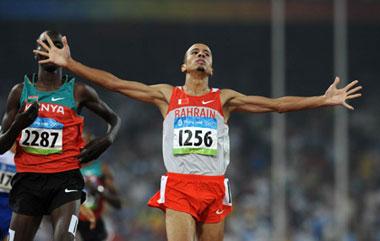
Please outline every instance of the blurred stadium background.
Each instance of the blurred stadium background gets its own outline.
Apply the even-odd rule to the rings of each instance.
[[[380,127],[380,109],[378,105],[380,90],[380,59],[380,0],[347,0],[347,9],[332,0],[284,0],[285,42],[271,38],[277,34],[273,29],[282,25],[273,25],[272,7],[283,2],[279,0],[198,0],[194,1],[164,0],[64,0],[0,0],[0,78],[2,85],[0,89],[0,113],[4,113],[7,94],[13,85],[23,80],[23,75],[37,70],[32,53],[37,36],[46,29],[56,30],[67,35],[73,56],[83,63],[110,71],[120,77],[151,84],[163,82],[181,86],[185,78],[179,69],[185,51],[193,42],[206,42],[213,50],[215,75],[209,81],[212,86],[235,89],[246,94],[271,96],[275,93],[306,96],[322,94],[337,74],[349,80],[360,79],[364,96],[352,103],[357,110],[338,114],[331,108],[284,114],[236,114],[230,121],[231,147],[231,162],[227,175],[231,178],[235,210],[227,220],[225,241],[380,241]],[[108,240],[165,240],[164,224],[161,212],[147,207],[146,202],[159,187],[160,175],[164,173],[161,151],[161,117],[159,112],[153,107],[101,89],[96,88],[103,99],[122,117],[123,123],[118,139],[101,159],[112,167],[117,185],[122,195],[124,208],[120,211],[107,210],[107,227],[111,234]],[[88,130],[97,134],[103,133],[105,126],[98,127],[99,119],[86,112]],[[347,34],[334,26],[334,16],[340,12],[347,17]],[[285,140],[282,158],[275,158],[275,145],[282,147],[272,139]],[[285,89],[274,92],[276,76],[285,80]],[[278,115],[285,128],[274,126]],[[279,52],[271,51],[281,44]],[[272,130],[277,130],[276,135],[272,138]],[[345,141],[349,149],[345,153]]]

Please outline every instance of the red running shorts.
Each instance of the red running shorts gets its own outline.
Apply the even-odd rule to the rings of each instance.
[[[232,204],[229,180],[223,176],[210,176],[187,174],[168,173],[161,177],[160,191],[158,192],[149,200],[148,205],[166,211],[167,208],[187,213],[193,216],[198,222],[209,223],[217,223],[222,221],[232,210]]]

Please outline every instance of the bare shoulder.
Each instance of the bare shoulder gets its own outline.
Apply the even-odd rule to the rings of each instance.
[[[19,83],[15,85],[14,85],[10,91],[8,95],[6,106],[6,110],[3,117],[2,122],[1,124],[3,128],[2,130],[5,131],[9,128],[12,122],[13,122],[18,110],[20,107],[20,100],[24,84],[23,83]]]
[[[164,91],[172,91],[173,87],[172,85],[168,84],[154,84],[156,85],[151,85],[149,86],[157,90]]]
[[[232,96],[240,94],[240,93],[234,90],[230,89],[221,89],[221,95],[224,96]]]
[[[228,104],[231,100],[237,97],[244,96],[244,95],[237,91],[230,89],[221,89],[221,99],[223,106]]]
[[[80,103],[80,102],[91,99],[96,99],[97,97],[97,93],[94,88],[84,83],[80,82],[75,82],[74,89],[74,94],[76,101]]]
[[[149,86],[152,88],[156,91],[158,91],[164,96],[166,101],[169,102],[171,97],[172,93],[174,87],[172,85],[168,84],[157,84]]]
[[[24,86],[24,83],[17,83],[17,84],[13,86],[10,92],[10,93],[15,92],[20,92],[20,94]]]
[[[14,85],[10,91],[9,94],[8,98],[8,102],[13,100],[18,101],[20,99],[23,88],[24,87],[24,83],[19,83],[15,85]]]

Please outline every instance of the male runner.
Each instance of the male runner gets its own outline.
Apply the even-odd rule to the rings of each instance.
[[[14,156],[15,150],[16,145],[13,145],[11,149],[5,153],[0,156],[0,241],[6,241],[8,236],[8,231],[11,218],[12,212],[9,206],[9,192],[11,188],[11,180],[13,176],[14,176],[16,172],[16,168],[14,162]],[[1,125],[0,128],[1,131]]]
[[[354,81],[343,88],[337,89],[338,77],[323,95],[311,97],[296,97],[290,96],[278,98],[269,98],[257,96],[248,96],[230,89],[217,89],[209,87],[209,77],[213,74],[211,49],[206,45],[199,43],[193,45],[187,50],[181,70],[186,76],[184,86],[174,87],[168,84],[146,85],[140,82],[123,80],[107,72],[86,66],[74,60],[71,56],[67,40],[63,38],[64,47],[60,49],[48,46],[41,41],[37,41],[47,52],[34,49],[35,53],[47,57],[40,63],[53,63],[66,68],[74,73],[103,87],[123,94],[129,97],[154,104],[159,108],[164,119],[163,134],[163,154],[165,166],[168,173],[161,178],[161,189],[149,202],[149,206],[158,207],[165,211],[167,236],[169,241],[193,241],[196,235],[200,241],[218,241],[223,240],[224,226],[224,219],[231,210],[231,194],[229,189],[228,180],[223,177],[229,162],[229,139],[227,123],[231,113],[236,111],[253,112],[286,112],[328,106],[342,105],[350,110],[354,108],[345,101],[362,96],[358,92],[362,86],[355,87],[358,81]]]
[[[32,240],[40,224],[43,215],[51,215],[54,232],[54,240],[74,240],[78,219],[79,206],[84,197],[82,190],[84,186],[83,178],[79,170],[81,162],[87,162],[96,158],[110,146],[116,135],[120,125],[120,118],[100,99],[95,91],[87,85],[76,83],[74,78],[62,75],[62,68],[53,64],[38,64],[38,74],[25,75],[24,82],[14,86],[8,97],[6,111],[2,123],[3,128],[0,138],[0,153],[7,151],[16,140],[17,146],[15,160],[17,174],[12,178],[12,188],[10,194],[10,206],[13,210],[9,233],[10,241],[27,241]],[[102,137],[94,140],[83,148],[84,144],[82,138],[83,118],[77,114],[84,107],[86,107],[104,119],[108,125],[107,133]],[[63,47],[61,34],[54,31],[46,31],[40,35],[39,39],[55,47]],[[41,56],[36,55],[36,59],[41,61]],[[50,36],[49,43],[46,40],[46,36]]]
[[[86,200],[82,205],[92,211],[96,220],[95,225],[92,224],[88,218],[81,213],[79,219],[78,230],[83,241],[99,241],[106,240],[107,236],[108,236],[105,224],[102,217],[106,203],[117,209],[121,209],[121,200],[113,181],[113,176],[109,167],[106,163],[104,163],[99,160],[92,161],[92,163],[81,168],[81,172],[85,180]],[[92,136],[88,133],[86,133],[84,138],[87,142],[91,141]]]

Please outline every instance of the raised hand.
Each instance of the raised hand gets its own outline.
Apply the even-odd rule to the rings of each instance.
[[[359,81],[357,80],[353,81],[342,88],[341,89],[337,88],[338,83],[340,82],[340,78],[336,77],[334,82],[329,87],[326,91],[324,95],[327,99],[327,103],[330,105],[342,105],[347,108],[351,110],[354,110],[353,106],[349,105],[346,101],[350,99],[354,99],[359,97],[363,94],[357,92],[362,89],[362,86],[356,86]]]
[[[63,48],[57,48],[54,44],[50,37],[46,34],[45,33],[45,37],[49,44],[49,46],[46,44],[40,39],[37,40],[37,43],[46,51],[39,50],[37,49],[33,50],[34,53],[45,57],[45,59],[39,60],[39,64],[50,63],[55,64],[62,67],[65,67],[70,59],[71,59],[70,49],[65,35],[63,38],[62,36]]]

